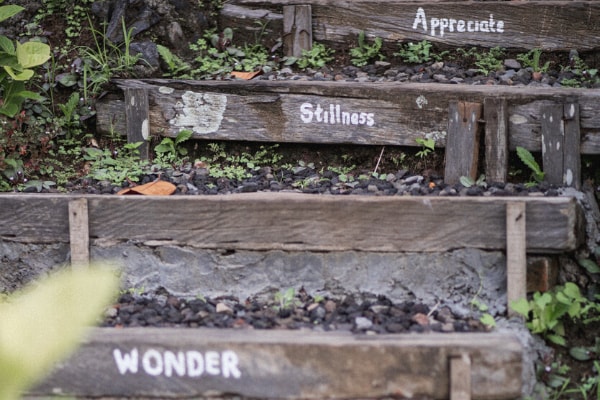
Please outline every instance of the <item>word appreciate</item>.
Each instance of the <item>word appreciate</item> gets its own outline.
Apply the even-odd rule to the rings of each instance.
[[[429,26],[431,31],[430,36],[436,36],[436,33],[439,29],[439,36],[443,37],[446,30],[449,32],[473,32],[496,33],[504,33],[504,21],[495,21],[491,13],[488,20],[467,20],[447,18],[431,18],[429,21]],[[424,9],[419,6],[414,20],[412,28],[416,30],[421,25],[424,31],[428,32],[428,23]]]
[[[113,349],[113,356],[119,372],[122,376],[128,373],[134,374],[143,373],[152,376],[158,376],[163,375],[167,377],[174,376],[196,378],[204,375],[219,376],[226,378],[240,378],[239,359],[236,353],[232,351],[207,351],[203,353],[196,351],[180,351],[176,352],[168,351],[161,352],[154,349],[147,349],[140,358],[138,348],[134,348],[128,353],[123,353],[118,349]]]
[[[330,104],[328,110],[323,108],[318,104],[314,106],[310,103],[304,103],[300,106],[301,118],[302,122],[306,123],[310,123],[314,122],[334,125],[334,124],[349,125],[365,125],[370,127],[375,125],[374,113],[359,112],[343,111],[339,104]]]

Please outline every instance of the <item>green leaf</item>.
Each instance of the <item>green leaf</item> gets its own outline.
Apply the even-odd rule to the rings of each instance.
[[[575,359],[579,361],[587,361],[593,358],[593,354],[588,347],[574,347],[570,349],[569,350],[569,354]]]
[[[181,130],[177,135],[175,141],[175,145],[179,145],[179,144],[188,140],[192,137],[193,133],[193,131],[188,129],[184,129],[186,130]]]
[[[8,38],[6,36],[0,35],[0,50],[10,55],[15,55],[15,48],[13,42]]]
[[[17,43],[16,55],[19,62],[24,68],[29,68],[41,65],[47,61],[50,57],[50,48],[47,44],[39,42],[33,41],[28,41],[23,44]]]
[[[74,350],[86,331],[97,319],[103,309],[117,293],[119,280],[113,270],[105,268],[92,267],[88,269],[62,271],[14,296],[9,302],[0,304],[0,313],[2,320],[0,327],[0,399],[16,399],[21,392],[41,378],[58,361]]]
[[[510,306],[513,310],[526,318],[528,318],[530,310],[531,310],[529,303],[526,298],[522,298],[511,303]]]
[[[596,273],[600,273],[600,268],[597,263],[589,259],[578,259],[578,262],[580,266],[584,268],[587,272],[594,274]]]
[[[579,299],[582,297],[581,294],[579,287],[575,284],[571,282],[567,282],[564,286],[563,293],[564,293],[572,299]]]
[[[492,315],[485,313],[480,318],[480,322],[489,327],[493,327],[497,324],[496,323]]]
[[[467,188],[471,187],[476,183],[469,177],[465,176],[461,176],[459,179],[460,183],[465,187]]]
[[[547,338],[551,342],[561,346],[566,346],[566,341],[564,337],[557,335],[548,335]]]
[[[4,6],[0,6],[0,22],[10,18],[15,15],[24,10],[24,8],[20,6],[16,5],[6,5]]]

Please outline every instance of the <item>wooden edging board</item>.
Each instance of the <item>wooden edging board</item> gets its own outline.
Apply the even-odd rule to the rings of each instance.
[[[569,51],[573,49],[588,51],[600,48],[600,25],[598,21],[600,14],[600,3],[593,1],[548,0],[544,1],[443,1],[414,0],[410,1],[386,0],[354,0],[350,2],[330,0],[233,0],[226,2],[220,13],[220,25],[235,28],[236,35],[254,37],[257,28],[253,21],[262,21],[270,32],[278,37],[283,31],[282,7],[290,5],[309,5],[312,9],[312,34],[315,41],[325,43],[334,47],[346,49],[357,46],[357,35],[364,30],[368,39],[380,38],[387,42],[407,43],[425,40],[447,46],[467,48],[474,46],[532,50],[536,48],[555,51]]]
[[[513,399],[521,395],[522,347],[512,334],[492,333],[472,333],[358,336],[346,332],[320,333],[315,332],[152,328],[96,328],[91,336],[69,360],[60,364],[46,380],[31,391],[31,395],[62,395],[96,397],[184,398],[233,395],[245,398],[328,399],[395,397],[449,399],[451,387],[465,388],[470,382],[470,399]],[[449,371],[457,366],[453,359],[468,360],[459,371]],[[451,376],[464,382],[450,382]]]
[[[555,253],[575,250],[584,240],[582,208],[573,197],[452,197],[372,196],[327,196],[286,192],[274,193],[269,192],[212,196],[78,196],[47,194],[0,194],[0,239],[37,243],[68,242],[70,238],[68,207],[73,200],[83,197],[87,198],[88,228],[91,244],[95,240],[133,240],[152,245],[168,244],[193,246],[199,248],[260,250],[329,251],[436,252],[459,248],[506,249],[506,203],[511,202],[524,202],[526,207],[526,250],[531,253]]]
[[[520,146],[532,151],[542,151],[542,129],[541,116],[546,108],[553,105],[578,104],[579,112],[577,123],[580,128],[581,141],[580,152],[588,154],[600,154],[600,91],[587,89],[545,88],[406,83],[392,82],[378,83],[298,81],[203,81],[154,79],[150,80],[121,80],[115,82],[128,93],[147,96],[149,100],[130,97],[126,102],[123,96],[108,96],[97,102],[97,128],[99,132],[137,135],[140,142],[149,135],[174,137],[183,129],[191,130],[195,139],[276,142],[333,143],[416,146],[418,138],[433,138],[437,147],[445,147],[448,129],[450,103],[458,101],[486,104],[488,108],[500,103],[485,100],[502,99],[507,120],[505,128],[510,151]],[[126,116],[127,104],[149,101],[148,115],[142,115],[128,126]],[[484,115],[493,115],[492,110],[484,109]]]

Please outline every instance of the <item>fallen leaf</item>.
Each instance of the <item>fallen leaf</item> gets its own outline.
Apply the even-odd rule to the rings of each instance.
[[[170,195],[175,192],[176,186],[168,182],[160,180],[156,180],[156,181],[141,185],[121,190],[116,194],[121,195]]]
[[[234,71],[230,74],[236,78],[240,79],[249,80],[253,78],[261,73],[261,71],[248,72]]]

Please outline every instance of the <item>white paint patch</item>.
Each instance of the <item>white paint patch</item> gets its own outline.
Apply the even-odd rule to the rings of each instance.
[[[565,173],[564,180],[564,182],[567,186],[571,186],[573,182],[573,173],[571,169],[567,169]]]
[[[142,123],[141,132],[141,134],[144,140],[148,140],[149,136],[149,123],[148,119],[144,119]]]
[[[168,87],[164,86],[160,86],[158,90],[160,94],[172,94],[175,90],[175,89]]]
[[[416,104],[419,109],[422,109],[424,105],[426,105],[428,104],[428,100],[426,99],[424,95],[419,95],[416,100]]]
[[[575,106],[574,104],[570,104],[567,114],[567,117],[570,119],[574,118],[575,114]]]
[[[130,104],[132,107],[135,106],[135,96],[131,96],[130,99]]]
[[[424,135],[426,139],[432,139],[436,142],[437,142],[446,138],[447,134],[447,132],[445,131],[433,131],[428,133],[427,133]]]
[[[562,143],[558,142],[556,144],[556,149],[557,151],[560,150],[561,146],[561,144]]]
[[[196,378],[204,375],[219,376],[238,379],[242,376],[239,366],[239,358],[235,352],[227,350],[221,352],[213,351],[207,351],[203,353],[194,350],[188,351],[160,351],[153,349],[146,350],[141,356],[137,348],[133,348],[129,353],[122,353],[120,349],[113,349],[113,357],[120,375],[143,373],[152,376],[162,376],[171,377],[175,376]]]
[[[517,125],[523,124],[528,122],[527,118],[521,115],[515,114],[514,114],[510,116],[509,121],[514,124]]]
[[[493,14],[489,14],[489,18],[482,20],[468,20],[452,18],[444,18],[432,17],[428,21],[424,8],[418,7],[411,29],[416,30],[420,28],[426,33],[430,30],[430,35],[443,37],[446,32],[453,33],[473,33],[477,32],[488,33],[503,33],[505,26],[504,21],[495,21]]]
[[[190,129],[197,134],[205,134],[215,132],[219,129],[226,109],[227,101],[226,95],[207,93],[196,93],[191,91],[187,91],[181,96],[181,100],[175,104],[176,116],[170,120],[170,124],[180,128],[185,128]]]

